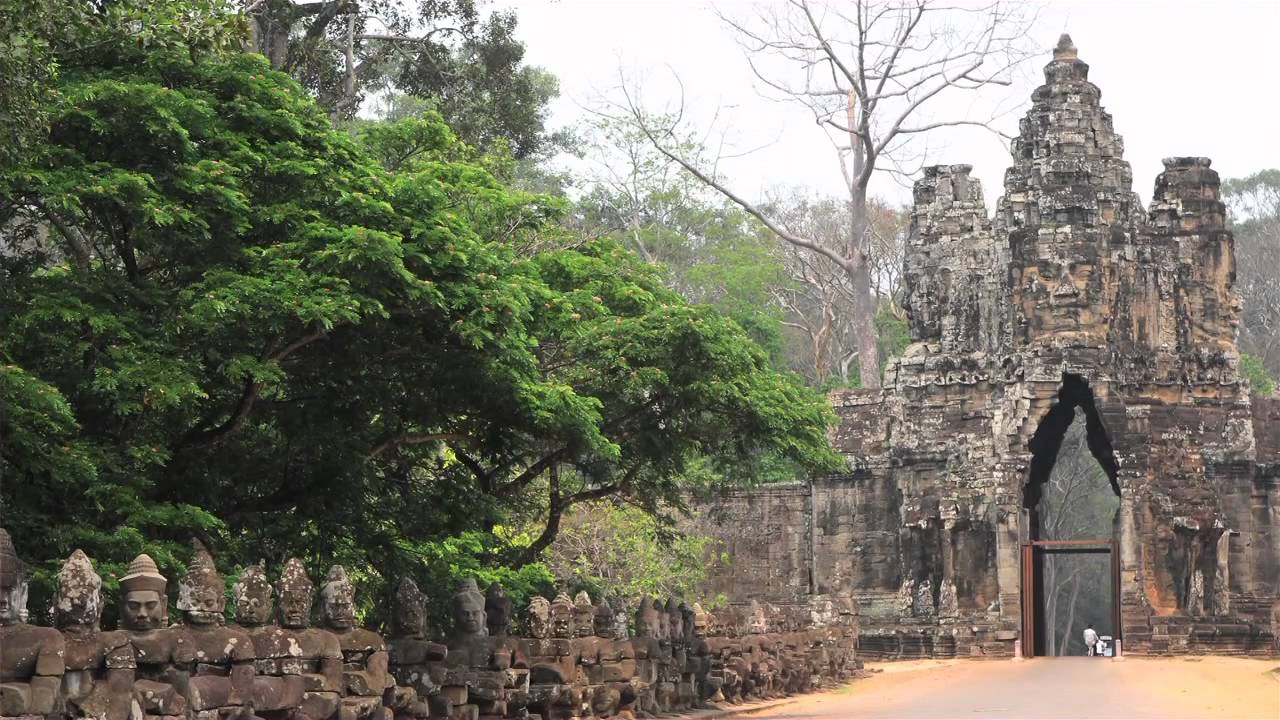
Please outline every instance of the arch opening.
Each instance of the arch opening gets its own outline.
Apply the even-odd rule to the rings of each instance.
[[[1092,627],[1098,636],[1118,636],[1115,540],[1120,509],[1117,461],[1090,386],[1078,375],[1064,374],[1056,404],[1045,414],[1028,444],[1033,458],[1022,494],[1028,524],[1027,565],[1024,574],[1024,630],[1029,634],[1023,646],[1032,648],[1030,654],[1043,656],[1086,655],[1085,628]]]
[[[1118,466],[1110,440],[1088,384],[1080,375],[1064,374],[1058,397],[1058,402],[1045,414],[1029,442],[1032,460],[1023,493],[1023,506],[1029,513],[1029,539],[1034,540],[1057,539],[1043,536],[1043,523],[1045,492],[1073,423],[1083,438],[1083,446],[1101,469],[1115,497],[1119,498]],[[1072,461],[1084,460],[1076,450],[1084,448],[1069,447]],[[1077,433],[1071,433],[1073,441]]]

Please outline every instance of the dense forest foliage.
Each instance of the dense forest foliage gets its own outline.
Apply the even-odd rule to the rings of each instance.
[[[608,500],[662,518],[679,509],[687,493],[839,468],[825,435],[832,415],[821,395],[783,368],[728,311],[681,297],[664,267],[644,261],[609,234],[576,232],[568,200],[515,189],[525,152],[518,143],[486,143],[486,130],[461,140],[431,103],[399,119],[338,122],[310,91],[259,53],[243,52],[245,17],[215,2],[161,3],[138,1],[83,7],[74,31],[42,26],[50,7],[37,7],[31,23],[6,28],[45,56],[38,71],[8,78],[16,140],[0,174],[5,242],[0,277],[0,391],[4,522],[38,572],[32,606],[42,608],[52,570],[76,547],[90,553],[109,577],[138,552],[148,551],[172,575],[180,571],[193,535],[213,547],[226,569],[263,559],[272,567],[297,554],[315,568],[346,562],[372,590],[406,572],[444,597],[459,575],[505,580],[517,598],[554,580],[540,560],[559,532],[562,516],[581,503]]]

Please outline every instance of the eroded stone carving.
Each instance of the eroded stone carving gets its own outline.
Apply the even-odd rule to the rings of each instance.
[[[189,710],[184,690],[187,686],[194,661],[194,651],[183,630],[177,627],[168,627],[167,579],[161,575],[154,561],[149,555],[141,554],[130,563],[125,576],[120,579],[120,597],[121,625],[130,641],[136,665],[134,693],[146,715],[163,716],[185,716]]]
[[[249,634],[237,627],[223,625],[226,591],[224,581],[214,567],[212,556],[199,542],[195,542],[193,557],[187,572],[179,581],[177,607],[183,615],[182,626],[169,630],[178,636],[179,657],[188,664],[183,669],[187,675],[186,686],[182,690],[192,715],[199,720],[215,720],[222,716],[252,716],[255,668],[255,650]]]
[[[1038,505],[1062,435],[1077,411],[1085,415],[1091,452],[1121,500],[1114,531],[1121,567],[1120,624],[1126,651],[1275,653],[1278,557],[1268,551],[1280,520],[1280,402],[1252,396],[1240,372],[1235,335],[1240,315],[1231,231],[1226,227],[1217,174],[1206,157],[1166,157],[1147,208],[1134,191],[1123,142],[1070,36],[1062,36],[1022,119],[993,219],[989,218],[981,185],[964,164],[929,167],[916,182],[902,284],[912,344],[886,367],[883,391],[838,391],[830,397],[841,420],[832,440],[849,460],[849,476],[746,493],[716,503],[696,531],[720,537],[734,552],[731,573],[714,579],[711,591],[802,604],[808,595],[851,588],[862,611],[862,650],[872,656],[1010,655],[1022,632],[1019,543],[1041,538]]]
[[[30,625],[26,621],[26,607],[29,581],[25,564],[20,560],[8,532],[0,527],[0,716],[15,718],[46,715],[53,711],[65,669],[65,642],[58,630]]]
[[[335,565],[330,568],[320,594],[322,603],[321,626],[336,636],[341,653],[343,665],[340,720],[391,720],[390,692],[394,687],[388,668],[388,655],[383,637],[374,632],[358,627],[355,612],[355,588],[342,565]]]
[[[102,582],[87,555],[77,549],[63,565],[58,575],[53,611],[55,627],[64,635],[66,645],[65,670],[62,680],[59,713],[74,717],[94,718],[100,720],[124,720],[130,716],[135,664],[132,647],[126,634],[121,631],[104,632],[99,629],[103,605],[101,592]]]

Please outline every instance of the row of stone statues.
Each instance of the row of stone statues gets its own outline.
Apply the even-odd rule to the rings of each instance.
[[[856,618],[847,598],[788,612],[756,604],[710,613],[673,599],[663,604],[644,598],[634,612],[635,636],[630,638],[628,614],[619,602],[593,604],[586,594],[531,599],[523,636],[512,636],[513,603],[496,583],[484,593],[469,579],[453,597],[454,630],[445,643],[434,642],[425,632],[425,598],[412,580],[403,580],[396,591],[390,638],[356,626],[354,586],[343,567],[332,567],[320,588],[319,626],[311,626],[314,586],[300,560],[289,559],[273,584],[260,566],[246,567],[233,587],[234,624],[225,623],[226,587],[207,550],[198,545],[187,573],[177,582],[180,623],[169,624],[167,582],[149,555],[138,555],[120,581],[120,631],[101,631],[102,582],[85,553],[75,551],[58,574],[51,629],[27,624],[25,570],[7,533],[0,528],[0,718],[100,718],[104,720],[410,720],[426,719],[635,717],[812,690],[821,682],[846,678],[855,666]]]

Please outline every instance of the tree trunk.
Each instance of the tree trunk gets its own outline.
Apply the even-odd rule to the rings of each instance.
[[[1044,625],[1046,629],[1047,655],[1051,657],[1056,655],[1057,643],[1056,622],[1057,600],[1060,590],[1057,584],[1057,576],[1056,559],[1051,556],[1046,556],[1044,565],[1045,579],[1045,584],[1049,591],[1046,595],[1046,601]]]
[[[850,208],[851,213],[850,246],[845,269],[849,276],[852,288],[854,312],[853,327],[859,355],[858,359],[862,386],[866,388],[881,388],[881,380],[879,358],[878,335],[875,323],[876,305],[871,288],[870,277],[866,254],[867,202],[865,187],[857,187],[852,190]]]
[[[854,313],[853,326],[858,352],[861,386],[876,389],[881,387],[879,360],[878,335],[875,324],[876,304],[871,287],[867,253],[869,221],[867,209],[867,182],[869,175],[865,172],[868,155],[859,135],[854,129],[867,127],[867,119],[860,116],[857,91],[850,90],[848,94],[847,117],[853,170],[848,174],[850,198],[850,234],[845,267],[852,286]]]
[[[267,0],[249,14],[250,49],[267,57],[273,70],[283,70],[287,64],[290,32],[296,19],[293,0]]]
[[[1078,571],[1073,577],[1073,587],[1067,610],[1067,620],[1063,631],[1061,644],[1062,648],[1061,654],[1065,655],[1069,654],[1069,649],[1071,645],[1074,622],[1075,610],[1079,593],[1080,585],[1080,577]],[[1088,648],[1085,649],[1087,655]]]
[[[561,491],[558,463],[552,463],[549,469],[549,489],[548,517],[543,531],[537,539],[517,555],[514,567],[521,567],[537,560],[541,553],[554,542],[558,534],[563,513],[565,509]]]

